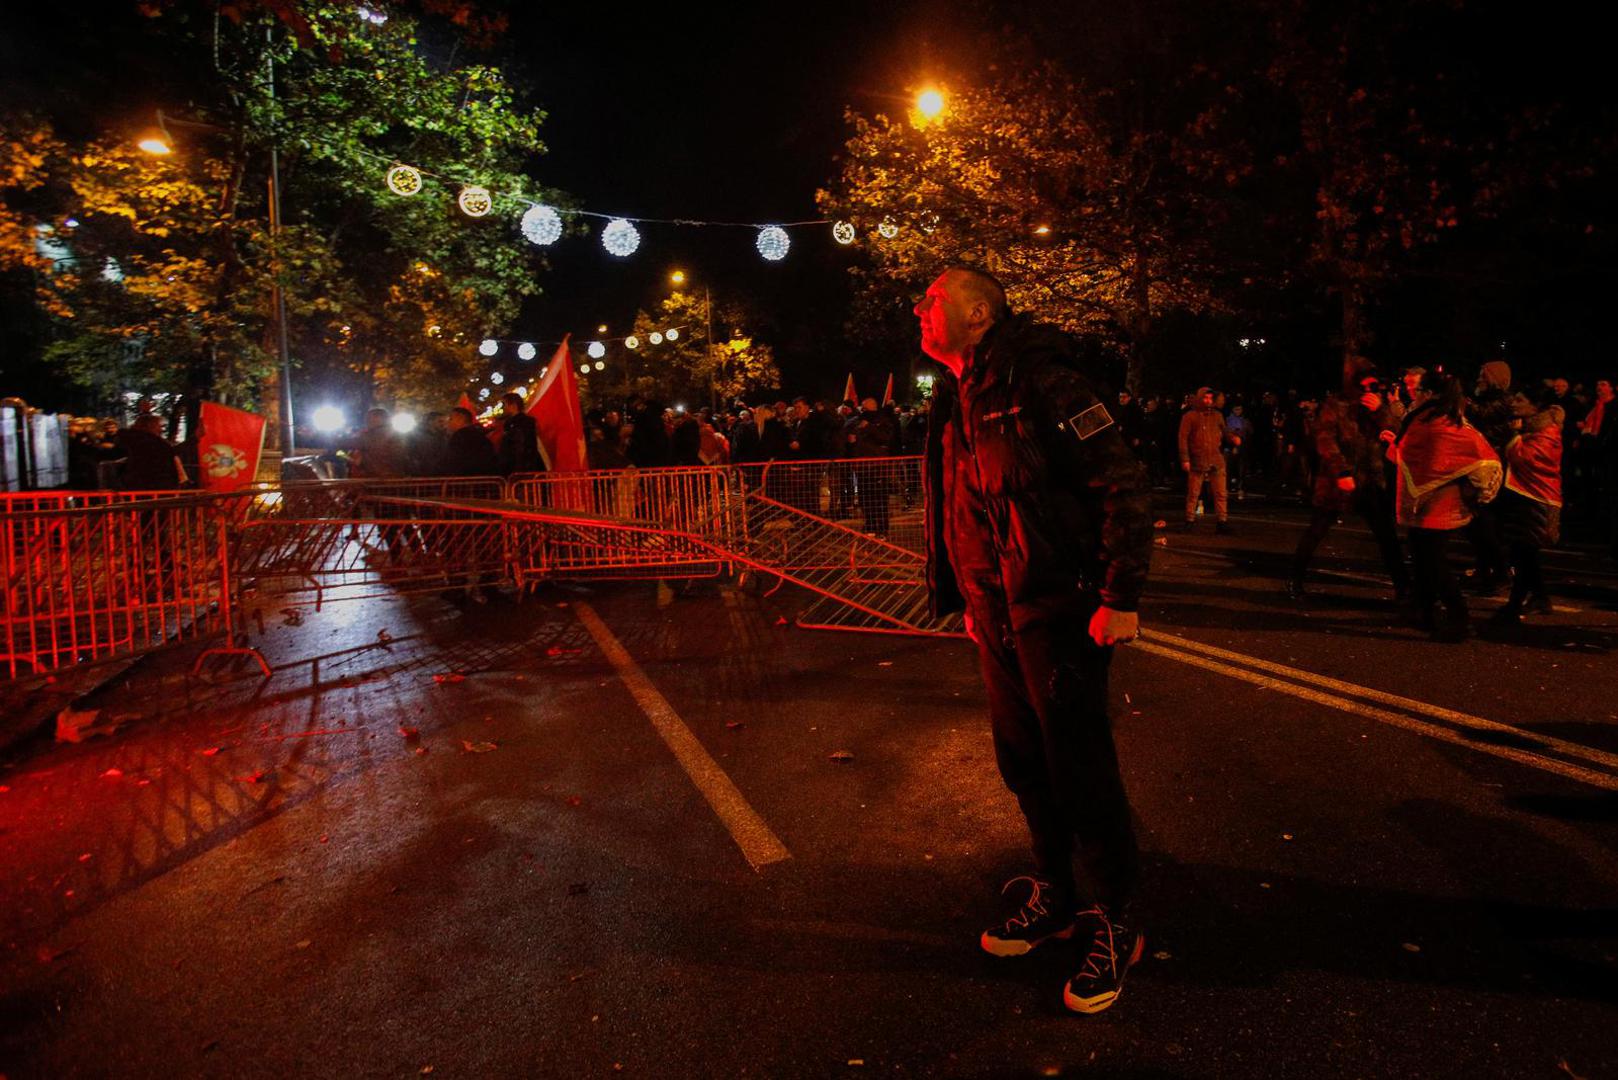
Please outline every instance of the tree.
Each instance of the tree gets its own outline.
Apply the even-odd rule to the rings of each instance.
[[[304,379],[358,378],[364,399],[379,395],[401,402],[448,401],[480,366],[474,347],[514,318],[523,297],[537,293],[540,258],[514,227],[526,200],[560,202],[521,172],[536,152],[542,113],[520,107],[499,69],[480,64],[434,64],[417,38],[422,24],[398,13],[381,25],[357,21],[350,6],[306,3],[235,6],[205,40],[180,11],[160,7],[153,45],[217,63],[211,91],[183,120],[170,123],[175,152],[162,158],[142,155],[125,131],[51,154],[49,128],[15,119],[5,125],[0,171],[9,193],[0,211],[0,257],[15,267],[30,258],[30,225],[46,225],[72,252],[38,275],[40,303],[57,318],[57,339],[48,352],[84,384],[145,391],[194,390],[243,403],[276,401],[270,289],[278,283],[286,299],[294,357],[308,364]],[[476,220],[455,209],[455,190],[473,181],[498,193],[493,214]],[[278,150],[284,221],[278,236],[269,235],[266,191],[271,147]],[[420,194],[397,196],[382,182],[390,165],[419,164],[427,174]]]
[[[817,194],[822,212],[854,223],[870,256],[861,283],[888,310],[899,295],[914,296],[948,260],[966,256],[1001,278],[1013,305],[1126,354],[1128,385],[1139,384],[1155,320],[1164,310],[1208,311],[1224,304],[1220,278],[1227,273],[1210,238],[1222,208],[1210,195],[1246,175],[1215,137],[1223,105],[1217,94],[1153,127],[1120,122],[1110,95],[1070,78],[1048,62],[1015,66],[992,83],[954,92],[943,115],[930,119],[914,112],[904,120],[847,113],[852,130],[834,186]]]
[[[678,290],[660,302],[655,312],[638,311],[632,332],[637,337],[640,347],[625,354],[627,394],[667,401],[724,402],[779,388],[780,378],[771,346],[758,339],[746,329],[754,322],[742,306],[733,302],[716,302],[711,313],[705,310],[706,298]],[[711,348],[705,339],[710,313],[714,336]],[[669,341],[665,332],[674,327],[678,336]],[[664,339],[658,344],[651,343],[654,332]]]

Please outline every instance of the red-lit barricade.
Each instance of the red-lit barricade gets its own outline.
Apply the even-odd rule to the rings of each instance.
[[[728,571],[730,560],[720,557],[729,546],[740,506],[731,486],[732,474],[721,467],[681,467],[536,474],[513,477],[507,489],[510,500],[527,507],[576,512],[584,520],[606,519],[649,526],[641,529],[566,528],[559,517],[551,528],[530,531],[513,549],[513,573],[518,585],[548,578],[586,579],[714,576]]]
[[[289,606],[309,603],[318,609],[329,601],[506,581],[509,555],[499,519],[456,503],[499,504],[504,493],[503,481],[494,477],[470,478],[416,478],[289,483],[256,491],[235,536],[230,568],[254,600]]]
[[[127,493],[32,493],[0,501],[0,548],[4,606],[0,613],[0,662],[8,678],[143,651],[229,627],[229,534],[243,507],[242,497],[164,494],[158,497],[134,498]],[[73,506],[79,500],[100,505]]]
[[[950,626],[930,619],[924,569],[925,539],[919,457],[892,457],[778,462],[736,467],[745,513],[740,516],[734,549],[751,563],[812,590],[817,597],[798,617],[800,626],[895,632],[937,632]]]

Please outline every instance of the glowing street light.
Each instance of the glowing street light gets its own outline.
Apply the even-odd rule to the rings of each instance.
[[[146,153],[158,156],[164,156],[173,153],[173,148],[162,133],[154,132],[144,136],[138,141],[137,146]]]
[[[918,94],[916,102],[916,109],[922,117],[929,120],[937,118],[943,112],[945,104],[944,98],[941,92],[934,88],[927,88]]]
[[[608,333],[608,327],[605,323],[598,326],[598,333],[604,334]]]
[[[685,284],[687,277],[683,270],[677,269],[670,274],[670,281],[673,285],[678,286]]]
[[[1035,236],[1048,236],[1052,232],[1051,227],[1047,224],[1039,224],[1033,231]]]
[[[316,408],[312,415],[312,422],[317,431],[324,434],[330,434],[340,430],[346,425],[346,417],[341,409],[333,405],[328,404]]]
[[[391,425],[396,434],[407,435],[414,431],[418,422],[414,415],[407,413],[395,413],[391,419]]]

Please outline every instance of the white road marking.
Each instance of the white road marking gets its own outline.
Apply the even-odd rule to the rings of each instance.
[[[707,800],[754,870],[791,858],[789,851],[755,810],[630,655],[617,638],[588,604],[576,601],[572,609],[605,654],[653,726],[702,795]]]
[[[1618,791],[1618,776],[1514,747],[1476,740],[1454,729],[1381,708],[1295,682],[1288,682],[1254,669],[1271,670],[1317,686],[1340,688],[1347,692],[1448,720],[1476,731],[1507,733],[1596,764],[1618,765],[1618,757],[1588,747],[1537,734],[1437,706],[1347,683],[1154,631],[1148,631],[1133,644],[1135,648],[1331,708],[1343,711],[1609,790]],[[1158,642],[1171,642],[1191,648],[1176,648]],[[1211,657],[1217,656],[1233,660],[1229,664]],[[1210,653],[1202,656],[1192,648]]]

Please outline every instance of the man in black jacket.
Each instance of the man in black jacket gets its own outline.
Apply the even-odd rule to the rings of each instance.
[[[1153,542],[1148,483],[1101,398],[1076,368],[1074,342],[1055,328],[1006,311],[1004,292],[992,276],[955,266],[936,279],[916,307],[923,351],[949,370],[937,381],[926,455],[928,574],[935,614],[963,608],[982,663],[998,765],[1027,820],[1037,865],[1020,912],[983,932],[980,945],[994,956],[1019,956],[1049,941],[1079,936],[1077,971],[1064,987],[1064,1004],[1073,1011],[1091,1014],[1111,1006],[1144,942],[1128,911],[1137,871],[1137,850],[1108,718],[1108,672],[1114,645],[1137,636],[1137,602],[1145,584]],[[1076,847],[1089,895],[1081,897],[1073,866]]]
[[[502,395],[502,433],[497,452],[500,474],[506,476],[521,473],[543,471],[546,467],[539,450],[536,422],[524,411],[524,399],[513,391]]]
[[[482,477],[496,474],[499,466],[493,445],[470,411],[460,406],[451,410],[444,424],[449,433],[436,472],[443,476]]]

